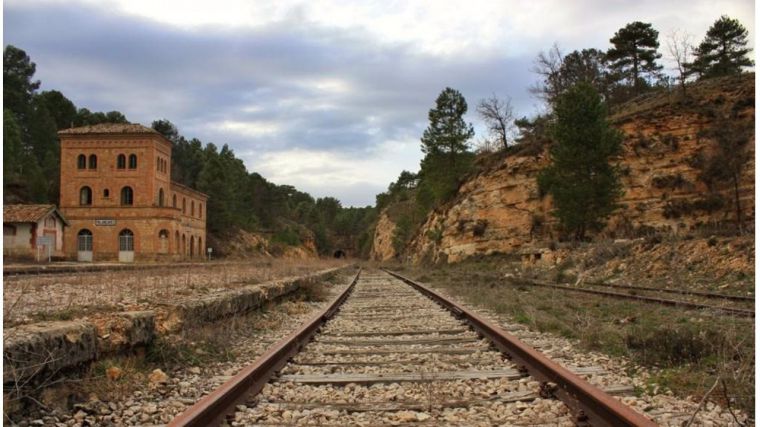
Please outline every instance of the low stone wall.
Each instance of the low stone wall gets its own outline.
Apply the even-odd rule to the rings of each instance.
[[[36,376],[48,376],[64,368],[94,359],[97,354],[97,338],[95,326],[83,321],[60,321],[30,324],[4,330],[3,375],[4,383],[15,382]]]
[[[183,328],[217,320],[255,309],[261,306],[266,302],[271,301],[295,291],[306,284],[318,282],[339,271],[351,267],[340,267],[321,271],[304,276],[289,277],[261,284],[251,285],[235,290],[200,298],[196,297],[165,305],[167,309],[158,321],[157,328],[160,332],[170,332],[177,331]]]
[[[324,270],[304,276],[286,278],[198,299],[187,300],[169,304],[157,311],[125,312],[93,316],[86,320],[43,322],[4,329],[3,382],[7,384],[40,376],[50,377],[61,370],[96,360],[101,356],[125,353],[136,348],[149,345],[158,333],[173,333],[185,328],[247,312],[260,306],[290,293],[307,283],[313,283],[324,280],[330,276],[353,266]]]

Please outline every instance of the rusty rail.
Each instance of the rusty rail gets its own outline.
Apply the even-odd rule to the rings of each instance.
[[[421,284],[389,270],[384,271],[403,281],[435,301],[458,316],[467,320],[474,329],[488,339],[500,350],[505,353],[516,363],[533,377],[544,383],[543,392],[557,397],[576,413],[576,423],[580,425],[588,424],[596,426],[656,426],[655,423],[556,363],[512,335],[493,325],[476,314]]]
[[[312,337],[324,323],[336,313],[340,306],[351,293],[361,273],[361,268],[348,287],[330,303],[328,307],[308,320],[296,331],[276,343],[255,361],[217,389],[183,412],[172,421],[168,426],[196,426],[200,427],[220,425],[227,415],[233,413],[236,406],[245,400],[248,396],[258,393],[269,380],[271,376],[282,368]]]
[[[710,292],[681,289],[661,288],[629,285],[625,284],[595,283],[591,282],[587,285],[617,289],[624,289],[640,291],[647,291],[685,295],[690,295],[699,297],[730,300],[737,301],[754,302],[755,300],[754,296],[734,295]]]
[[[754,318],[755,314],[754,310],[750,310],[737,308],[716,306],[683,301],[636,295],[614,292],[590,289],[563,285],[557,285],[521,279],[521,281],[507,280],[515,286],[526,285],[537,287],[543,287],[573,292],[585,293],[621,299],[625,299],[658,304],[689,309],[705,309],[718,311],[737,316]]]

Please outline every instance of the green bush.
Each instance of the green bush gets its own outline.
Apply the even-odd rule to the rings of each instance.
[[[281,230],[280,230],[273,235],[271,241],[275,243],[280,243],[291,246],[296,246],[301,244],[301,239],[298,232],[290,227],[287,227]]]

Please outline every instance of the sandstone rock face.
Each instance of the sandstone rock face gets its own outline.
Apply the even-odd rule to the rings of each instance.
[[[717,126],[716,111],[733,111],[739,123],[754,124],[754,73],[704,83],[694,88],[690,98],[683,100],[675,94],[656,96],[626,105],[622,112],[612,116],[610,121],[624,133],[623,152],[616,161],[620,168],[624,194],[619,201],[620,207],[610,219],[603,235],[611,237],[639,236],[653,231],[685,233],[698,227],[735,221],[734,186],[722,184],[710,190],[700,178],[699,162],[713,152],[716,142],[705,137],[705,131]],[[549,154],[545,151],[536,156],[526,157],[508,156],[495,166],[472,177],[460,187],[454,199],[430,214],[405,251],[405,259],[412,262],[431,261],[455,262],[477,254],[514,253],[527,245],[541,246],[558,237],[557,223],[551,212],[553,208],[550,197],[540,197],[535,176],[549,161]],[[754,230],[754,132],[745,148],[749,158],[742,171],[738,192],[745,225]],[[393,226],[381,217],[375,236],[375,252],[385,249],[382,256],[373,259],[387,259],[393,256],[392,247],[384,243]],[[717,208],[709,199],[717,194],[723,201]]]
[[[215,248],[212,257],[224,257],[228,259],[243,259],[263,257],[271,257],[293,259],[315,259],[319,257],[314,236],[310,233],[304,236],[301,236],[303,240],[300,245],[294,246],[287,246],[280,248],[275,252],[272,247],[271,237],[261,233],[251,232],[243,230],[238,230],[232,235],[222,240],[210,234],[209,244]]]
[[[396,226],[389,217],[386,212],[381,212],[375,231],[373,239],[373,245],[370,255],[370,259],[378,261],[388,261],[396,256],[395,250],[393,246],[393,236]]]

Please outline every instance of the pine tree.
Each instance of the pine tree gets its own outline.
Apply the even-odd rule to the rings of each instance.
[[[554,214],[566,232],[571,233],[575,239],[583,239],[588,231],[600,229],[603,225],[605,219],[616,209],[615,201],[620,194],[620,184],[616,168],[610,164],[610,158],[620,151],[622,137],[618,131],[610,126],[606,120],[606,109],[599,95],[590,84],[584,82],[572,87],[558,98],[555,110],[556,122],[550,130],[554,141],[550,149],[552,163],[539,174],[538,183],[541,190],[552,195],[555,208]]]
[[[633,87],[635,94],[640,94],[648,84],[644,77],[648,75],[657,77],[662,67],[655,62],[662,56],[656,51],[659,47],[658,36],[659,32],[652,28],[651,24],[637,21],[628,24],[616,32],[610,41],[614,46],[607,51],[607,59],[611,62],[610,67],[617,73],[620,78],[629,80]]]
[[[22,132],[22,136],[26,134],[31,106],[32,96],[39,87],[41,82],[32,80],[36,70],[36,65],[26,53],[25,51],[14,46],[9,45],[4,48],[3,87],[3,97],[4,109],[7,108],[14,114]]]
[[[436,99],[436,108],[429,110],[429,125],[421,138],[423,154],[432,155],[444,154],[449,160],[453,168],[458,155],[464,153],[469,149],[468,140],[474,136],[474,130],[472,124],[467,124],[463,118],[468,109],[466,101],[459,91],[446,87]]]
[[[473,125],[465,122],[463,118],[468,109],[467,103],[459,91],[446,87],[436,99],[436,107],[429,111],[429,125],[421,138],[422,150],[425,155],[421,163],[421,187],[428,189],[432,197],[428,202],[431,206],[435,203],[444,200],[456,190],[459,177],[468,170],[471,162],[471,155],[468,141],[474,134]],[[428,192],[421,191],[418,197]]]
[[[695,61],[688,66],[690,72],[698,74],[700,77],[709,78],[737,74],[741,73],[743,67],[750,67],[755,63],[747,56],[751,49],[746,47],[748,32],[746,28],[737,20],[724,15],[711,26],[703,40],[694,52],[695,56]]]

